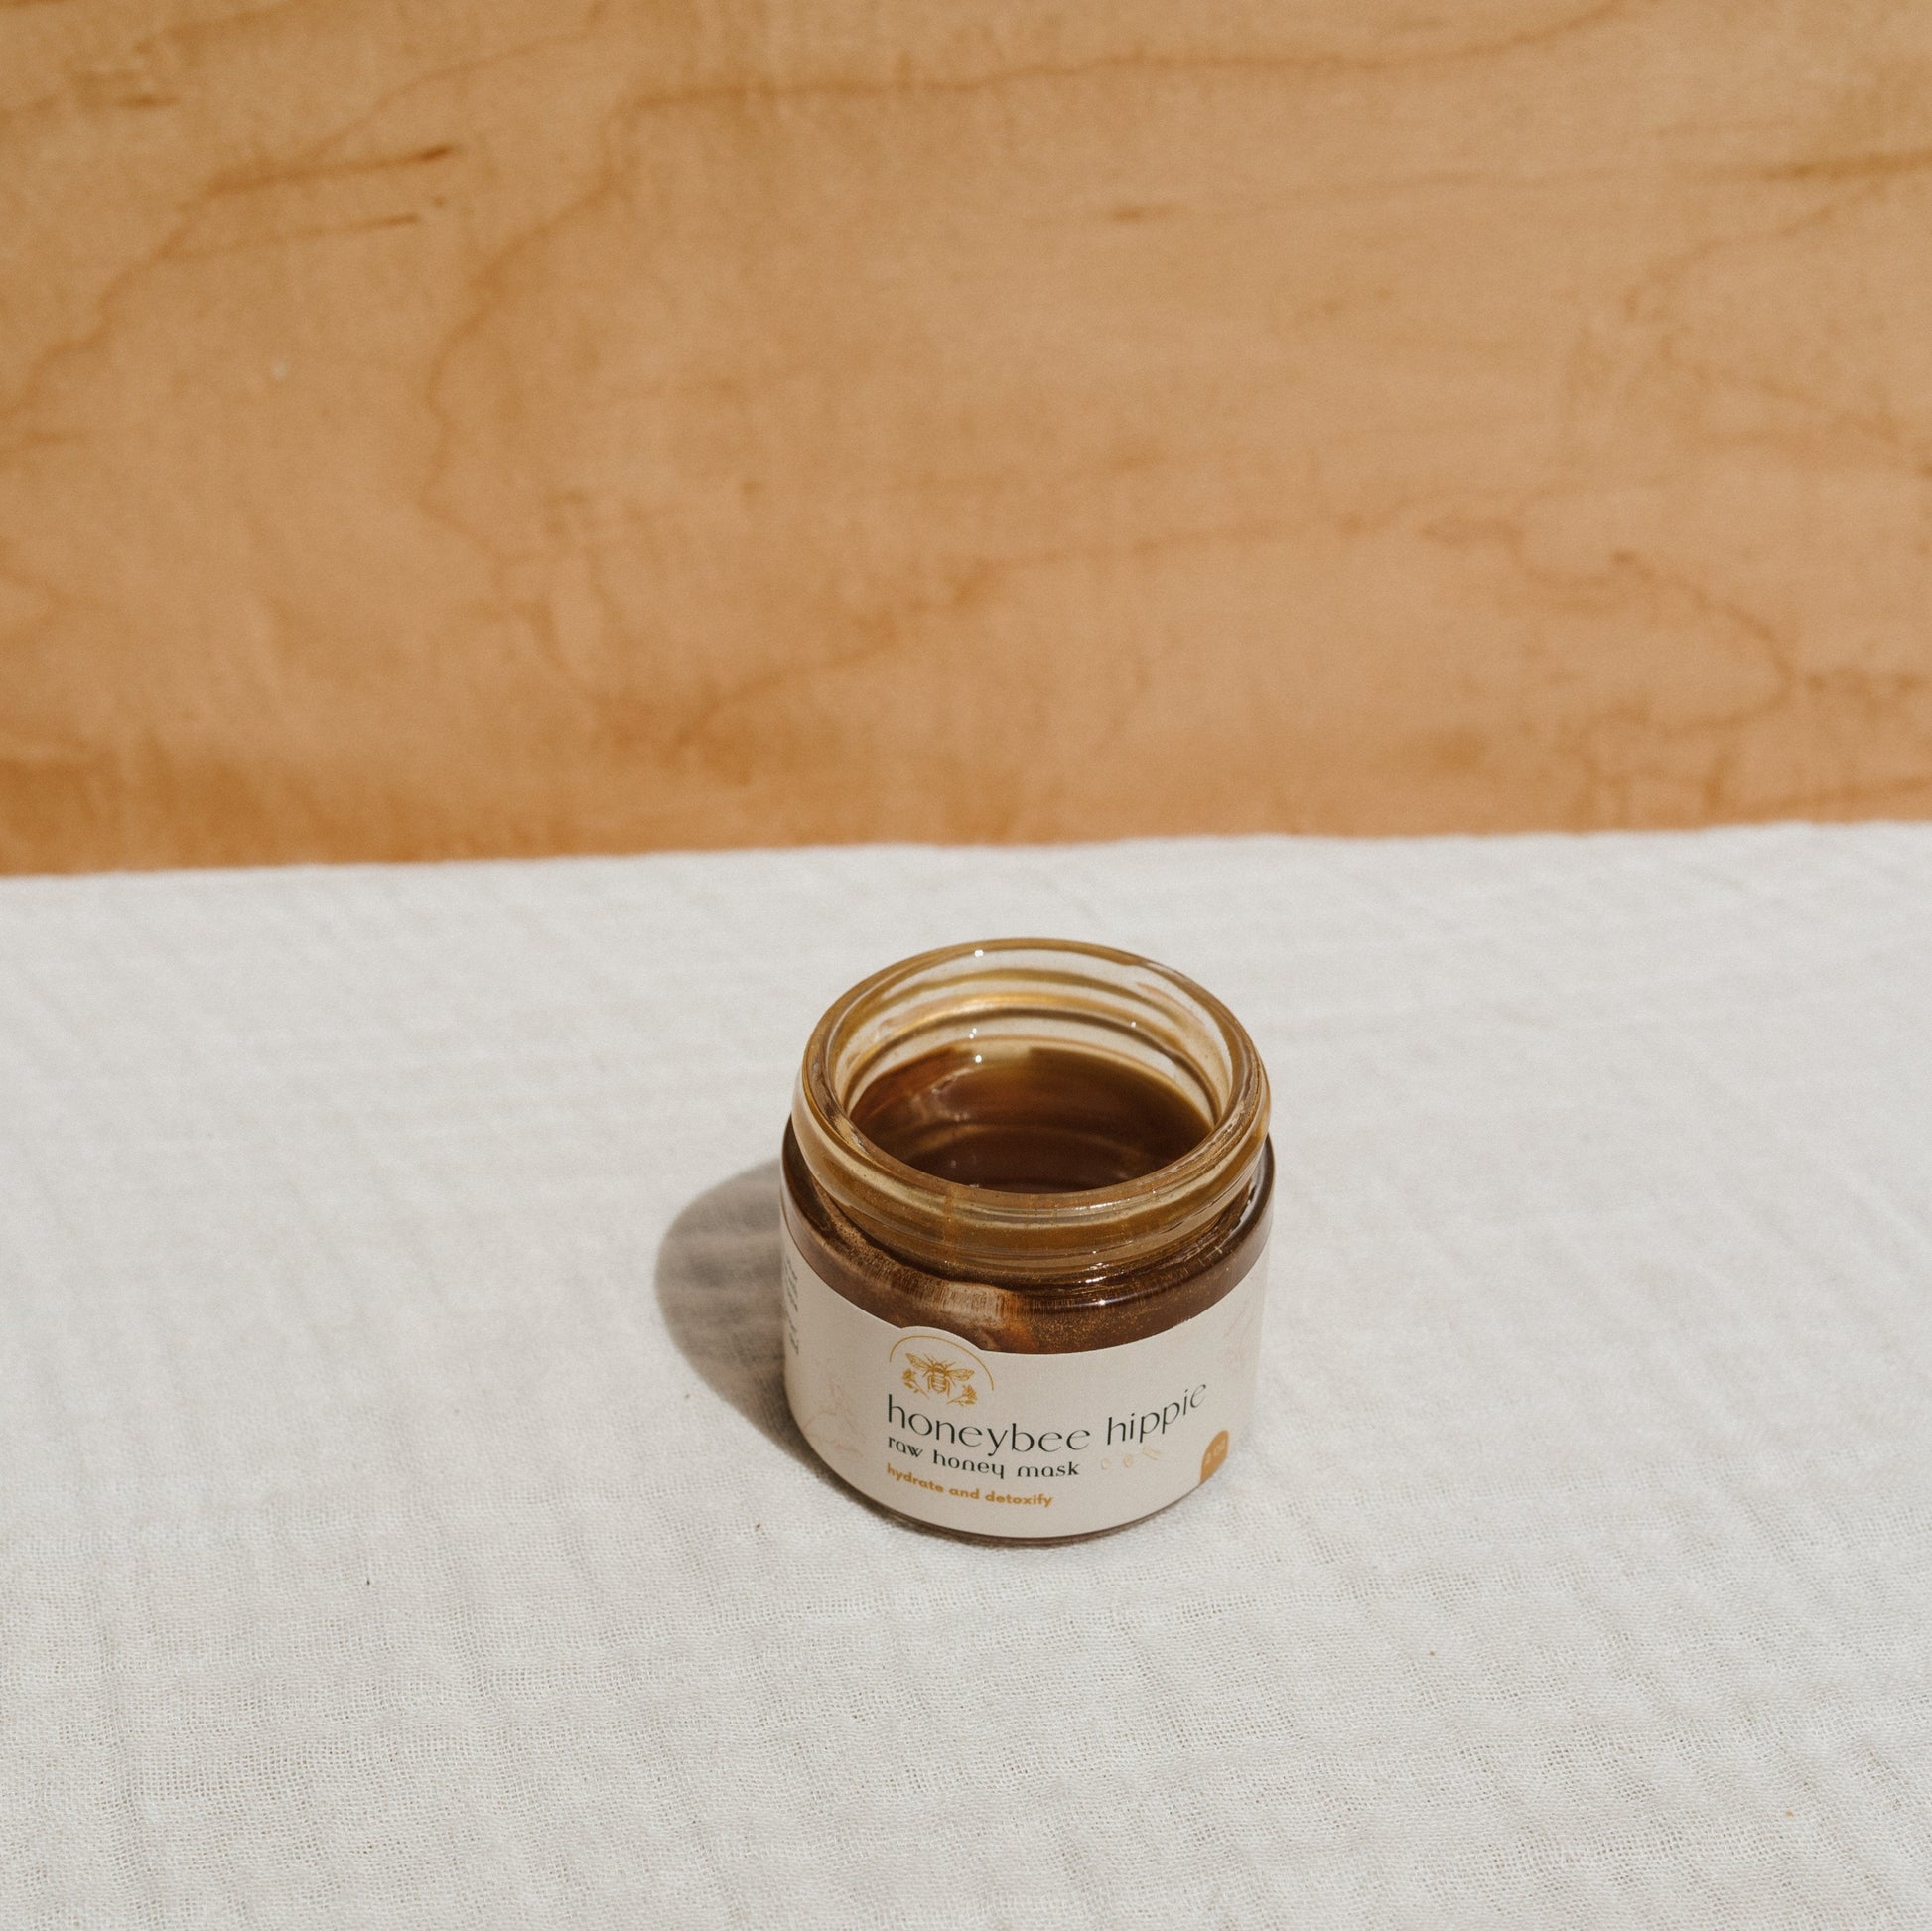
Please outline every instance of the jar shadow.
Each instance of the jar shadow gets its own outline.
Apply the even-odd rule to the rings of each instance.
[[[780,1294],[780,1166],[775,1159],[736,1174],[697,1196],[678,1213],[659,1248],[654,1285],[665,1325],[676,1347],[702,1380],[776,1446],[834,1485],[833,1479],[799,1434],[784,1395]]]

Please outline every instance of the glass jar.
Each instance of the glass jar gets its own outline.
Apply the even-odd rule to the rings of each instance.
[[[1000,1541],[1067,1539],[1118,1527],[1171,1504],[1212,1474],[1248,1428],[1257,1359],[1273,1177],[1267,1078],[1248,1034],[1224,1005],[1180,974],[1131,954],[1062,940],[1013,939],[934,951],[891,966],[844,994],[819,1021],[805,1051],[782,1151],[786,1396],[805,1439],[834,1472],[873,1501],[937,1527]]]

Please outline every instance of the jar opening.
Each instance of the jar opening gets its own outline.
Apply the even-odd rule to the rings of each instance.
[[[807,1049],[792,1113],[800,1152],[820,1186],[862,1232],[915,1265],[963,1279],[1045,1286],[1128,1271],[1187,1247],[1252,1194],[1268,1127],[1268,1085],[1250,1040],[1225,1007],[1181,975],[1129,954],[1059,940],[1011,940],[949,949],[899,963],[851,990],[825,1014]]]
[[[940,1179],[970,1187],[1042,1194],[1092,1191],[1143,1178],[1186,1155],[1211,1133],[1212,1121],[1196,1094],[1118,1053],[988,1036],[929,1051],[879,1074],[863,1087],[849,1110],[859,1132],[894,1160]]]

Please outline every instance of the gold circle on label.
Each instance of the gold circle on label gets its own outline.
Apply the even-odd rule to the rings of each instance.
[[[1227,1457],[1230,1444],[1229,1434],[1225,1429],[1216,1434],[1205,1449],[1201,1461],[1200,1480],[1204,1482],[1217,1471]]]

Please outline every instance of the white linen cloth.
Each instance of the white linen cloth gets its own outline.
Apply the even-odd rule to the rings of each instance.
[[[890,849],[0,882],[0,1925],[414,1926],[1927,1925],[1932,1910],[1932,826],[1354,844],[1259,839],[990,852]],[[869,969],[931,944],[1009,932],[1092,937],[1191,972],[1245,1017],[1273,1073],[1281,1177],[1257,1438],[1176,1510],[1103,1541],[1051,1549],[975,1547],[901,1527],[821,1476],[787,1424],[778,1383],[773,1158],[801,1045],[824,1004]]]

